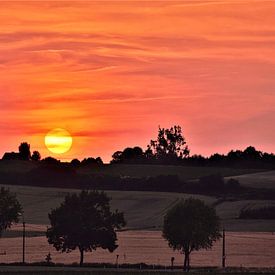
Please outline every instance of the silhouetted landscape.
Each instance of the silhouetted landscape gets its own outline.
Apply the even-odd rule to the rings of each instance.
[[[275,114],[274,110],[275,64],[275,0],[219,0],[139,1],[22,0],[0,2],[0,274],[57,275],[69,274],[98,275],[114,274],[137,275],[183,274],[244,275],[275,274]]]
[[[116,228],[122,230],[118,238],[124,238],[123,232],[130,232],[136,230],[142,234],[147,234],[151,231],[157,234],[162,230],[174,249],[179,249],[175,239],[170,237],[170,227],[163,229],[163,219],[173,208],[180,213],[175,214],[175,222],[178,223],[179,217],[186,210],[176,210],[180,205],[181,201],[188,203],[188,197],[195,198],[194,202],[190,201],[190,210],[182,215],[187,217],[196,207],[197,202],[202,208],[205,202],[212,211],[217,211],[216,235],[206,244],[199,244],[185,251],[184,270],[189,271],[190,267],[189,253],[194,249],[209,248],[221,237],[220,230],[224,227],[227,231],[245,234],[249,232],[273,232],[275,221],[274,211],[275,205],[275,175],[273,171],[274,155],[258,151],[251,145],[244,150],[230,151],[227,155],[214,154],[209,157],[191,155],[180,126],[175,126],[169,129],[159,128],[157,140],[151,140],[146,150],[137,146],[114,152],[110,164],[104,164],[100,157],[87,157],[80,161],[75,158],[70,162],[63,162],[52,157],[41,158],[39,151],[31,151],[31,145],[26,142],[20,144],[17,152],[5,153],[0,163],[0,180],[11,194],[15,194],[24,212],[24,222],[27,229],[24,234],[29,238],[43,238],[45,234],[45,226],[49,224],[48,215],[51,209],[56,209],[49,216],[52,226],[52,230],[47,226],[47,236],[49,244],[53,244],[58,251],[70,252],[79,246],[81,254],[80,265],[84,265],[84,252],[95,251],[97,247],[114,251],[120,245],[116,244],[115,230],[110,236],[109,244],[106,242],[109,237],[99,234],[97,243],[93,234],[90,245],[85,232],[80,231],[88,225],[81,226],[81,218],[78,222],[75,231],[61,233],[60,225],[55,230],[56,222],[55,211],[63,211],[59,219],[64,220],[64,228],[69,229],[81,216],[88,221],[91,214],[91,221],[96,216],[83,205],[76,216],[71,216],[78,206],[77,200],[79,195],[79,203],[84,203],[84,196],[91,196],[91,205],[97,196],[101,196],[97,191],[78,191],[82,190],[103,190],[107,193],[100,200],[111,205],[111,209],[118,209],[123,211],[119,214]],[[161,263],[151,262],[147,260],[140,265],[131,261],[126,264],[124,255],[124,263],[119,264],[121,268],[162,269],[166,267]],[[72,240],[76,238],[77,231],[82,240],[74,240],[76,244],[59,241],[55,234],[72,234]],[[17,229],[4,232],[11,224],[3,228],[4,238],[20,238],[21,231]],[[48,254],[43,265],[55,265],[52,260],[52,254]],[[85,266],[96,267],[106,267],[105,263],[95,265],[91,263],[85,263]],[[64,207],[68,202],[68,210],[56,208],[65,196],[65,200],[60,206]],[[198,215],[198,222],[194,220],[194,224],[202,222],[202,217],[209,214]],[[109,263],[109,268],[117,268],[119,257],[114,264]],[[174,268],[179,269],[181,265],[177,262]],[[64,218],[68,212],[68,221]],[[203,232],[207,233],[205,224]],[[110,206],[102,206],[104,210]],[[196,239],[201,237],[202,231]],[[72,199],[73,206],[69,205]],[[15,215],[15,221],[19,221]]]
[[[22,142],[19,148],[19,152],[5,153],[1,162],[3,167],[0,171],[0,179],[7,184],[28,185],[46,187],[111,190],[138,191],[172,192],[220,196],[224,198],[232,196],[245,199],[275,199],[275,194],[273,188],[267,188],[259,183],[257,187],[240,183],[236,176],[268,171],[275,168],[275,155],[271,153],[266,153],[256,150],[252,145],[243,150],[230,151],[226,156],[216,153],[208,157],[197,155],[190,155],[180,126],[175,126],[169,129],[159,128],[157,139],[152,140],[145,151],[137,146],[132,148],[128,147],[122,151],[116,151],[113,155],[110,164],[104,164],[100,157],[87,157],[82,160],[74,159],[67,164],[52,157],[41,158],[38,150],[31,153],[30,146],[27,142]]]

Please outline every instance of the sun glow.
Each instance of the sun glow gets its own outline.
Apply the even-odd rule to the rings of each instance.
[[[69,151],[72,145],[72,137],[69,132],[61,128],[57,128],[52,130],[45,136],[45,144],[48,150],[53,153],[57,154],[61,154],[65,153]]]

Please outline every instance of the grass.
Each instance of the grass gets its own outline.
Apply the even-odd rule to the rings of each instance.
[[[260,188],[264,188],[275,189],[275,170],[271,170],[273,171],[257,172],[259,173],[246,174],[233,177],[238,180],[241,184],[242,185],[249,187]]]
[[[17,160],[7,161],[0,160],[0,172],[9,172],[24,173],[29,171],[37,166],[37,164],[33,162],[29,161],[21,161]]]
[[[107,191],[107,194],[112,197],[112,209],[118,209],[124,212],[127,222],[127,228],[136,230],[143,229],[148,229],[157,230],[161,229],[164,215],[169,208],[179,200],[190,196],[199,198],[210,204],[216,204],[219,199],[213,197],[172,193],[149,192],[129,191]],[[174,166],[152,165],[104,165],[103,167],[95,169],[86,167],[78,170],[79,173],[93,174],[103,174],[139,177],[174,174],[185,180],[192,180],[209,174],[220,173],[225,176],[234,177],[240,180],[241,184],[256,187],[275,187],[275,171],[263,172],[253,169],[238,169],[215,167],[194,167]],[[77,192],[76,190],[55,188],[33,187],[27,186],[5,185],[18,194],[18,198],[24,209],[26,224],[44,225],[40,231],[43,231],[48,223],[48,214],[50,210],[60,205],[66,194],[70,192]],[[243,200],[236,201],[233,197],[231,201],[221,201],[217,206],[217,211],[227,229],[234,231],[273,231],[275,227],[275,220],[256,220],[258,221],[248,220],[244,221],[236,219],[241,209],[248,206],[259,207],[267,205],[274,205],[275,201]],[[0,161],[0,172],[7,171],[21,172],[28,171],[37,166],[34,163],[21,161]],[[36,228],[28,229],[38,235],[39,233]],[[17,234],[15,232],[8,233],[7,237],[12,237]]]
[[[275,225],[275,220],[241,220],[237,218],[241,209],[245,207],[261,207],[267,205],[275,205],[275,201],[255,200],[242,200],[220,201],[217,205],[218,199],[213,197],[194,195],[173,193],[126,191],[107,191],[106,193],[112,197],[111,205],[113,209],[118,209],[124,212],[128,229],[137,230],[147,229],[154,230],[160,230],[163,222],[163,217],[167,210],[178,201],[183,198],[192,196],[203,200],[208,204],[217,204],[216,209],[218,214],[222,219],[222,221],[227,230],[236,231],[274,231]],[[23,207],[28,231],[32,231],[32,234],[39,235],[39,231],[45,231],[46,226],[49,222],[47,217],[50,210],[60,205],[67,193],[79,191],[67,189],[22,186],[8,185],[4,185],[12,190],[11,191],[16,192],[19,200]],[[12,237],[16,236],[16,232],[10,233],[5,237]],[[20,235],[20,229],[15,226],[14,230]]]
[[[143,177],[163,175],[178,175],[180,179],[185,180],[191,180],[196,179],[200,177],[218,173],[226,177],[230,176],[234,176],[246,174],[251,173],[255,173],[264,170],[254,169],[239,169],[235,168],[215,167],[200,167],[184,166],[162,165],[135,165],[119,164],[114,165],[105,165],[99,168],[88,168],[90,167],[81,168],[77,171],[80,173],[87,174],[103,174],[117,176],[139,177]]]
[[[163,216],[169,207],[170,207],[179,200],[183,198],[190,197],[190,195],[173,193],[159,193],[149,192],[127,191],[105,191],[112,198],[111,205],[113,209],[118,209],[124,212],[128,228],[133,229],[160,228],[163,220]],[[17,193],[18,200],[23,206],[26,222],[30,224],[48,224],[48,214],[51,209],[57,207],[69,192],[77,192],[76,190],[66,189],[50,188],[8,185],[4,185],[10,188],[10,190]],[[214,203],[216,199],[211,197],[194,195],[194,196],[203,200],[210,204]]]
[[[0,274],[26,274],[31,275],[38,274],[47,275],[56,274],[61,275],[65,274],[70,275],[70,274],[95,275],[93,274],[102,275],[113,274],[134,275],[141,274],[146,275],[153,274],[157,275],[164,274],[172,274],[177,275],[182,274],[186,274],[186,272],[183,272],[182,267],[176,267],[172,271],[168,266],[165,270],[163,266],[162,269],[147,269],[143,267],[139,270],[139,266],[135,267],[124,268],[106,267],[108,268],[100,267],[91,267],[87,266],[83,267],[75,266],[42,266],[38,263],[34,263],[36,264],[22,266],[21,264],[1,265],[0,268]],[[274,268],[256,268],[228,267],[224,269],[219,268],[215,267],[199,267],[197,268],[191,268],[189,274],[203,275],[204,274],[211,274],[215,275],[226,274],[236,275],[247,274],[253,275],[260,274],[274,274]]]
[[[180,270],[153,270],[119,269],[112,268],[112,269],[93,268],[63,267],[52,267],[30,266],[2,266],[0,270],[0,274],[14,275],[21,274],[35,275],[39,274],[44,275],[73,275],[77,274],[88,275],[107,275],[112,274],[135,275],[141,274],[144,275],[156,275],[171,274],[176,275],[185,274],[187,273]],[[189,274],[194,274],[198,275],[211,274],[215,275],[226,274],[236,275],[247,274],[253,275],[264,274],[273,274],[274,270],[270,269],[258,269],[254,270],[237,268],[239,269],[230,269],[226,270],[214,269],[201,269],[199,270],[195,269],[190,271]]]
[[[247,175],[262,172],[264,176],[266,170],[261,169],[239,168],[215,167],[199,167],[185,166],[163,165],[138,165],[116,164],[112,165],[106,164],[101,167],[82,167],[78,169],[78,173],[83,174],[95,175],[99,174],[116,176],[135,177],[145,177],[163,175],[178,175],[180,179],[187,181],[197,179],[203,176],[214,174],[220,174],[225,177],[229,177]],[[0,172],[9,173],[9,172],[16,173],[24,173],[28,172],[39,165],[35,162],[27,161],[20,161],[16,160],[8,161],[4,161],[0,160]],[[275,178],[275,171],[267,177]]]

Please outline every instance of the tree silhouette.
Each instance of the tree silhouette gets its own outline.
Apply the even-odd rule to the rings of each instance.
[[[84,257],[84,252],[95,250],[99,247],[106,249],[112,252],[119,246],[116,244],[117,238],[115,230],[125,226],[124,214],[116,210],[115,212],[111,212],[110,207],[110,199],[104,192],[92,191],[83,191],[79,194],[71,194],[66,196],[64,201],[59,208],[53,209],[49,215],[51,226],[47,231],[48,242],[54,246],[58,251],[69,252],[78,248],[80,252],[80,265],[83,265]]]
[[[143,151],[141,147],[136,146],[132,148],[130,147],[125,148],[123,151],[117,151],[112,155],[112,159],[111,163],[140,163],[144,161],[145,156]]]
[[[50,157],[47,157],[41,160],[43,163],[55,165],[53,164],[57,164],[56,165],[60,164],[60,160],[57,159],[49,156]]]
[[[30,148],[30,144],[26,143],[28,142],[25,142],[21,143],[19,147],[19,151],[20,159],[25,160],[30,160],[31,156]]]
[[[122,160],[123,159],[122,154],[124,152],[120,151],[115,151],[117,152],[114,152],[112,156],[112,160],[111,163],[120,163]]]
[[[168,211],[164,218],[163,236],[168,242],[169,246],[176,250],[180,250],[184,255],[184,270],[188,271],[190,267],[190,255],[192,251],[202,249],[202,248],[207,249],[211,248],[214,242],[220,238],[220,219],[216,214],[215,209],[204,204],[204,202],[198,199],[190,198],[177,204]]]
[[[156,159],[160,160],[164,160],[171,161],[185,158],[189,156],[189,150],[184,137],[182,134],[182,130],[180,126],[174,126],[169,129],[161,128],[159,127],[157,139],[156,140],[152,140],[148,146],[147,151],[144,153],[150,155],[150,154],[154,155]]]
[[[35,151],[32,153],[31,160],[36,161],[40,161],[41,157],[40,153],[37,151]]]
[[[93,165],[98,166],[103,165],[103,162],[101,158],[99,157],[96,158],[90,157],[86,158],[85,158],[81,161],[81,165],[87,166],[88,165]]]
[[[79,160],[75,158],[71,161],[71,164],[72,166],[77,168],[78,167],[79,167],[81,163],[80,160]]]
[[[250,146],[246,148],[243,152],[243,158],[249,160],[261,160],[262,156],[263,155],[261,151],[257,151],[254,146]]]
[[[4,231],[12,225],[12,223],[17,223],[19,220],[20,213],[22,210],[22,208],[16,197],[16,194],[15,194],[11,192],[7,189],[3,187],[1,187],[0,192],[0,236],[2,235],[3,231]]]

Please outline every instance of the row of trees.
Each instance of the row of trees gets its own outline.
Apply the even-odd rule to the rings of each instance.
[[[4,160],[14,160],[14,159],[18,160],[31,161],[29,160],[36,161],[40,161],[44,163],[52,164],[56,164],[61,162],[57,159],[52,157],[46,157],[43,159],[41,159],[41,155],[38,151],[34,150],[36,151],[31,152],[31,148],[29,143],[25,142],[23,142],[19,145],[18,149],[18,153],[13,152],[11,153],[5,153],[3,157]],[[85,158],[81,161],[77,160],[76,158],[71,161],[72,166],[75,167],[85,166],[90,165],[94,165],[98,166],[103,165],[103,160],[99,157],[96,158],[90,157],[86,158]]]
[[[155,140],[151,140],[147,147],[145,151],[141,148],[137,146],[132,148],[127,148],[122,151],[117,151],[112,155],[112,159],[111,163],[171,163],[171,164],[179,161],[188,158],[190,152],[185,139],[182,133],[182,129],[179,125],[175,125],[169,129],[159,127],[158,132],[157,138]]]
[[[270,168],[275,166],[275,155],[256,150],[254,147],[250,146],[243,150],[232,150],[227,154],[214,154],[209,157],[205,157],[201,155],[190,155],[190,151],[183,133],[182,129],[178,124],[170,128],[158,128],[158,133],[156,139],[150,141],[145,151],[140,146],[128,147],[121,151],[116,151],[112,156],[111,164],[119,163],[136,164],[164,164],[202,166],[230,166],[245,167]],[[41,156],[38,151],[30,152],[30,145],[26,142],[22,142],[19,147],[19,153],[8,153],[4,155],[4,158],[9,159],[17,159],[38,161],[41,160]],[[74,159],[70,163],[75,167],[90,165],[100,166],[104,164],[100,157],[94,158],[90,157],[82,160]],[[51,157],[48,157],[42,160],[48,162],[57,162],[59,161]]]
[[[39,152],[37,151],[33,151],[31,154],[30,146],[31,145],[26,142],[22,142],[19,146],[18,148],[18,152],[15,152],[5,153],[2,159],[5,160],[21,160],[28,161],[30,160],[35,161],[39,161],[41,158],[41,156]]]
[[[49,243],[53,245],[57,251],[68,252],[78,249],[80,253],[80,265],[84,264],[84,252],[91,252],[99,248],[106,249],[112,252],[118,247],[116,231],[122,229],[126,224],[125,218],[123,213],[116,210],[111,212],[110,203],[110,199],[104,192],[92,191],[83,191],[79,193],[68,194],[60,206],[52,210],[49,214],[50,226],[47,230],[46,235]],[[164,218],[163,231],[163,236],[168,242],[169,246],[176,250],[181,251],[184,255],[184,269],[189,271],[190,265],[190,255],[192,251],[203,249],[210,249],[215,241],[220,238],[220,220],[216,213],[215,209],[206,205],[203,201],[192,198],[181,201],[168,210]],[[0,191],[0,234],[14,223],[18,222],[19,218],[22,213],[22,208],[15,195],[8,190],[2,187]]]
[[[181,165],[204,166],[225,166],[248,167],[265,167],[270,168],[275,166],[275,154],[263,152],[257,150],[252,146],[247,147],[245,150],[232,150],[227,154],[214,154],[209,157],[205,157],[201,155],[194,155],[190,156],[190,151],[185,139],[181,126],[175,126],[167,129],[159,127],[157,137],[155,140],[151,140],[144,152],[142,148],[137,146],[132,148],[128,147],[121,151],[117,151],[113,154],[111,163],[144,164],[174,164]]]
[[[216,153],[207,158],[200,155],[194,155],[188,158],[186,163],[190,165],[201,166],[211,165],[212,166],[224,166],[260,168],[274,168],[275,164],[275,155],[272,153],[268,153],[257,150],[254,146],[250,146],[243,150],[232,150],[226,154],[220,154]]]

